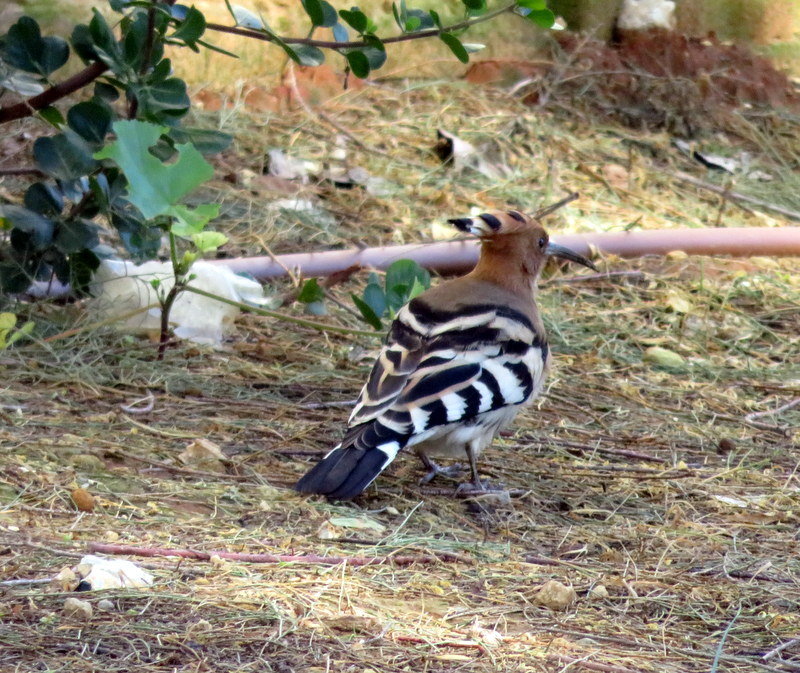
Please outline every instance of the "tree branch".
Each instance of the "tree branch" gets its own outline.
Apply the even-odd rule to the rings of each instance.
[[[517,7],[518,3],[514,2],[480,16],[459,22],[442,28],[429,29],[382,39],[383,44],[389,44],[437,36],[442,33],[460,30],[482,22],[490,20],[500,15],[511,11]],[[304,45],[337,50],[341,49],[371,46],[367,41],[356,41],[342,42],[300,38],[279,38],[287,44]],[[233,26],[227,26],[215,23],[207,23],[207,28],[215,31],[249,37],[268,42],[275,42],[272,36],[264,32]]]
[[[75,75],[37,95],[20,103],[0,109],[0,124],[29,116],[35,112],[47,107],[54,102],[84,87],[108,70],[109,66],[102,62],[97,61]]]

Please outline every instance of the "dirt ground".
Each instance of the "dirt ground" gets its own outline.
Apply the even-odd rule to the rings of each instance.
[[[800,379],[800,287],[796,260],[700,258],[676,254],[637,260],[599,259],[602,274],[553,270],[542,283],[541,300],[555,362],[546,393],[481,459],[482,473],[510,489],[509,500],[456,498],[448,482],[419,486],[420,468],[411,458],[399,459],[357,502],[339,504],[297,495],[288,488],[339,437],[379,341],[246,314],[221,351],[181,342],[159,364],[150,340],[94,326],[81,305],[24,304],[13,310],[37,321],[37,338],[0,355],[0,671],[272,671],[286,673],[437,671],[779,672],[800,670],[800,454],[798,446]],[[715,226],[784,226],[792,222],[672,179],[677,169],[722,186],[726,181],[672,147],[666,134],[591,123],[562,103],[549,110],[527,107],[505,91],[397,80],[343,95],[320,116],[310,109],[263,115],[242,110],[199,113],[199,120],[235,133],[236,147],[215,160],[218,178],[207,191],[224,205],[220,227],[230,235],[229,256],[432,239],[446,218],[497,205],[532,209],[577,189],[582,198],[547,220],[551,232]],[[745,149],[771,181],[739,176],[733,189],[797,210],[797,119],[737,120],[736,133],[710,135],[700,149],[736,156]],[[81,619],[62,610],[70,592],[45,580],[79,561],[93,543],[194,550],[212,555],[209,559],[127,555],[155,575],[153,587],[77,595],[93,604],[93,616]],[[329,167],[342,130],[356,133],[362,146],[347,142],[349,163],[395,184],[394,193],[378,195],[314,178],[304,185],[264,177],[265,153],[272,147]],[[511,169],[500,178],[443,169],[431,150],[439,127],[475,143],[494,142],[493,158]],[[314,320],[361,330],[349,297],[367,281],[365,271],[329,290],[328,315]],[[199,438],[218,444],[226,458],[219,471],[182,462],[177,456]],[[269,209],[270,202],[296,192],[315,200],[330,217]],[[225,559],[219,551],[278,555],[270,564]],[[680,358],[672,368],[651,360],[652,346],[669,349]],[[80,487],[94,497],[94,511],[79,511],[71,494]],[[267,288],[276,297],[291,297],[294,285],[286,279]],[[280,312],[302,317],[302,306],[287,300]]]

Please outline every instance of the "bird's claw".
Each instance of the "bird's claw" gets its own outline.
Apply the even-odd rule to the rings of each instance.
[[[506,493],[508,490],[503,483],[493,483],[489,481],[472,480],[468,482],[464,482],[458,485],[454,494],[468,497],[492,493]]]
[[[428,471],[419,481],[420,484],[426,484],[430,482],[438,476],[453,480],[457,480],[465,470],[464,466],[461,464],[454,464],[444,468],[431,461]]]

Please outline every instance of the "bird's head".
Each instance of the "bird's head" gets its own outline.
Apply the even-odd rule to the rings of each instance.
[[[481,267],[493,268],[495,276],[503,273],[537,278],[548,257],[552,256],[575,262],[596,270],[595,266],[591,261],[568,248],[550,242],[548,234],[538,221],[517,211],[491,211],[472,218],[458,218],[447,220],[460,230],[478,236],[482,241]]]

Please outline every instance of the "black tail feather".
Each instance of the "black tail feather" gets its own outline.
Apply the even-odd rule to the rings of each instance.
[[[387,462],[387,454],[377,448],[360,449],[348,446],[333,450],[298,481],[293,488],[302,493],[321,494],[333,499],[351,499],[360,494],[380,473]]]

